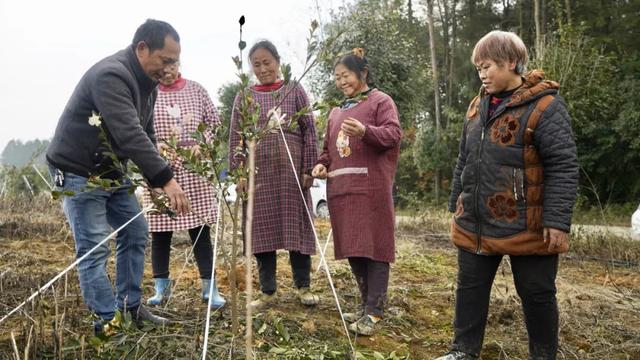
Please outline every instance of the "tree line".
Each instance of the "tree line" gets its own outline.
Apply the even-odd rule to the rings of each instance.
[[[400,196],[405,204],[446,201],[457,155],[462,123],[470,100],[477,94],[481,84],[475,69],[469,59],[475,43],[488,32],[496,29],[515,32],[524,40],[530,51],[529,69],[543,69],[547,78],[560,82],[560,94],[566,99],[572,119],[581,166],[580,204],[637,202],[640,197],[640,177],[634,174],[640,167],[640,100],[636,95],[640,89],[640,1],[556,0],[428,0],[419,1],[381,0],[359,0],[336,11],[325,26],[325,32],[345,31],[340,40],[344,49],[363,47],[373,70],[375,85],[392,96],[398,107],[405,134],[396,182]],[[340,98],[332,82],[333,59],[326,59],[316,73],[311,87],[316,96],[326,100]]]

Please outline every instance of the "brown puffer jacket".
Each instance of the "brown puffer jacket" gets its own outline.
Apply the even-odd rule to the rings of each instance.
[[[451,229],[452,240],[456,246],[480,254],[505,254],[514,255],[549,254],[543,239],[543,227],[554,228],[569,232],[571,223],[572,211],[577,192],[579,170],[575,144],[569,115],[563,100],[558,94],[559,83],[545,80],[543,71],[534,70],[525,74],[523,85],[501,104],[489,119],[488,114],[490,95],[483,92],[471,102],[465,119],[457,164],[455,168],[449,210],[455,213]],[[567,252],[568,246],[560,247],[556,252]]]

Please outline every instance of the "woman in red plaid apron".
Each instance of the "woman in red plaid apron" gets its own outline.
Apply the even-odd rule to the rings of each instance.
[[[276,250],[283,249],[288,250],[295,284],[301,303],[310,306],[317,304],[319,298],[309,290],[311,261],[310,255],[315,253],[315,241],[312,230],[312,225],[306,212],[282,136],[278,128],[277,122],[281,123],[297,172],[302,184],[307,204],[311,209],[309,189],[313,182],[310,172],[317,158],[316,135],[313,116],[309,114],[297,118],[298,125],[293,131],[289,128],[291,116],[310,104],[306,94],[299,84],[284,84],[280,77],[280,59],[276,47],[267,40],[256,43],[250,50],[249,57],[253,71],[260,84],[248,88],[254,101],[260,104],[260,113],[259,128],[267,125],[273,127],[273,131],[260,140],[256,148],[256,176],[254,216],[252,236],[252,250],[257,259],[262,296],[250,304],[257,310],[276,301]],[[241,141],[238,131],[240,115],[237,109],[241,97],[237,95],[231,121],[229,152],[231,166],[235,168],[242,159],[234,154]],[[240,182],[237,189],[242,190],[246,184]]]
[[[148,214],[147,218],[152,238],[152,264],[156,295],[147,300],[149,305],[158,305],[167,299],[171,291],[171,281],[169,277],[169,263],[171,239],[174,231],[187,230],[194,245],[193,249],[202,282],[202,298],[206,303],[209,299],[210,287],[213,295],[211,305],[215,308],[223,307],[225,300],[219,295],[215,280],[211,283],[212,261],[212,250],[209,224],[214,224],[217,216],[214,188],[204,179],[185,169],[180,158],[171,155],[171,151],[164,145],[162,141],[173,137],[177,138],[179,146],[198,151],[198,147],[189,134],[196,132],[200,123],[204,122],[207,126],[204,137],[211,139],[213,135],[211,129],[219,125],[218,113],[206,90],[196,82],[182,78],[177,65],[168,70],[166,76],[160,80],[159,90],[154,112],[156,136],[159,150],[169,160],[176,179],[189,198],[192,212],[172,218],[164,214]],[[147,205],[151,203],[150,194],[144,194],[143,201]]]

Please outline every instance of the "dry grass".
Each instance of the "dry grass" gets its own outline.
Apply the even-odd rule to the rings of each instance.
[[[17,350],[21,358],[39,359],[44,358],[77,359],[138,359],[201,358],[205,309],[199,298],[200,286],[195,264],[190,260],[168,308],[156,310],[177,321],[166,329],[124,329],[120,335],[105,341],[92,337],[89,314],[82,303],[75,272],[58,282],[53,289],[0,326],[0,359],[12,358]],[[411,222],[403,223],[398,227],[398,257],[391,271],[387,316],[382,330],[376,336],[355,338],[356,348],[363,359],[430,359],[446,351],[451,339],[456,271],[455,251],[447,239],[448,214],[437,211],[426,211]],[[561,312],[561,359],[640,359],[640,274],[637,266],[615,268],[610,262],[578,261],[578,252],[563,258],[558,276],[559,300]],[[313,273],[313,286],[322,299],[317,308],[307,308],[296,301],[286,252],[278,256],[279,304],[257,316],[254,321],[255,349],[257,359],[285,358],[296,359],[345,359],[349,347],[324,273]],[[24,206],[18,201],[10,205],[0,204],[0,220],[11,219],[19,224],[17,232],[2,233],[0,241],[0,316],[4,314],[73,260],[73,243],[58,207],[45,202]],[[483,359],[524,359],[527,353],[526,336],[519,299],[514,289],[508,262],[504,261],[496,280],[483,352]],[[213,316],[208,351],[211,359],[244,359],[244,338],[233,339],[229,309]],[[332,274],[344,311],[354,310],[358,293],[347,263],[330,260]],[[189,240],[183,235],[175,237],[171,268],[174,277],[180,272],[189,249]],[[228,264],[224,255],[218,271],[221,291],[229,297]],[[601,239],[572,240],[574,248],[588,254]],[[153,293],[150,264],[146,264],[144,290],[145,298]],[[329,224],[319,221],[318,229],[322,243],[326,238]],[[31,225],[30,219],[40,219],[39,223],[51,224],[46,233]],[[637,259],[633,243],[626,249],[621,248],[617,254],[627,253],[629,259]],[[226,239],[222,252],[229,254],[229,245]],[[113,274],[113,260],[108,264]],[[40,215],[27,215],[33,210]],[[314,270],[319,260],[315,255]]]

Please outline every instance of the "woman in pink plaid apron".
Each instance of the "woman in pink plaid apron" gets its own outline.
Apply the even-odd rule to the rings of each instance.
[[[249,88],[254,101],[260,104],[260,118],[258,127],[271,126],[273,131],[260,140],[256,148],[256,176],[254,218],[252,236],[252,246],[258,265],[261,294],[251,305],[258,310],[276,301],[276,250],[283,249],[288,250],[295,285],[298,289],[298,297],[302,304],[312,306],[317,304],[318,297],[309,290],[310,281],[311,255],[315,253],[315,241],[312,230],[312,225],[308,217],[278,124],[282,126],[309,208],[311,208],[309,189],[314,181],[310,174],[317,157],[316,136],[314,121],[312,114],[302,116],[297,119],[298,126],[293,130],[289,127],[292,115],[310,104],[306,94],[299,84],[284,84],[280,77],[280,58],[276,48],[271,42],[265,40],[257,43],[250,49],[249,56],[252,69],[260,84]],[[231,167],[236,167],[243,159],[234,154],[241,141],[238,131],[240,115],[237,109],[240,99],[237,95],[231,121],[229,150]],[[241,182],[237,188],[242,191],[246,184]]]
[[[394,235],[395,217],[392,196],[392,188],[396,170],[402,134],[398,118],[398,111],[390,96],[370,86],[371,82],[371,73],[362,49],[354,49],[354,53],[341,57],[334,66],[336,86],[349,98],[330,112],[322,153],[311,175],[320,178],[328,178],[327,189],[328,203],[333,233],[335,257],[339,259],[347,258],[359,287],[361,295],[361,305],[357,312],[344,314],[345,320],[353,322],[349,328],[353,332],[368,336],[374,332],[377,322],[382,318],[389,277],[389,264],[395,260],[395,242]]]
[[[189,198],[192,212],[180,215],[173,219],[164,214],[148,214],[147,218],[152,238],[152,264],[156,295],[147,300],[149,305],[159,305],[171,295],[171,281],[169,277],[169,260],[173,231],[187,230],[194,245],[193,249],[202,282],[202,300],[208,303],[210,288],[213,294],[211,306],[217,308],[224,306],[225,300],[219,295],[215,280],[211,283],[212,275],[212,250],[209,225],[215,223],[217,215],[214,188],[204,179],[185,169],[180,158],[171,154],[172,153],[162,141],[173,137],[177,138],[179,146],[189,148],[195,152],[199,150],[195,142],[190,136],[203,121],[207,125],[205,135],[209,140],[213,137],[211,129],[219,125],[218,113],[206,90],[196,82],[182,78],[177,65],[168,70],[166,76],[160,80],[159,90],[154,112],[156,136],[159,150],[169,160],[176,179]],[[149,194],[144,194],[143,199],[145,206],[151,202]]]

